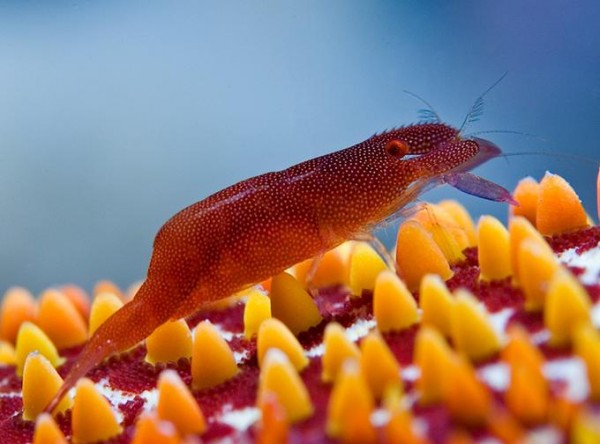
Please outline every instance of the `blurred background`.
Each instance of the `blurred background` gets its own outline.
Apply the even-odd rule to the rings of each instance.
[[[468,2],[336,1],[62,1],[50,1],[0,1],[0,292],[17,283],[37,292],[50,285],[74,282],[88,289],[99,279],[111,279],[123,287],[144,276],[155,231],[176,211],[234,182],[357,143],[385,128],[415,122],[420,103],[402,92],[407,89],[426,98],[446,122],[459,126],[474,100],[507,70],[509,75],[486,97],[484,116],[468,130],[509,130],[535,135],[486,134],[507,152],[546,151],[570,156],[521,156],[495,160],[475,172],[512,190],[519,178],[530,175],[538,179],[548,170],[565,176],[580,194],[589,212],[596,216],[595,191],[600,133],[600,5],[594,1],[549,0],[545,2],[520,0]],[[484,212],[506,219],[506,205],[481,201],[445,187],[425,195],[425,199],[458,198],[476,216]],[[393,243],[393,228],[381,232],[383,241]]]

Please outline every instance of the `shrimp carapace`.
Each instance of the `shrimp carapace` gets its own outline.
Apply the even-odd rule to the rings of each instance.
[[[462,138],[457,129],[437,122],[407,126],[380,133],[354,146],[306,161],[281,171],[268,173],[242,181],[182,210],[165,223],[156,236],[146,280],[136,296],[97,329],[67,376],[62,387],[46,410],[52,409],[76,381],[110,354],[125,350],[142,340],[165,321],[189,315],[211,302],[225,298],[238,291],[272,276],[297,263],[320,254],[350,239],[356,239],[409,204],[426,188],[444,182],[443,175],[463,173],[500,154],[499,148],[487,140]]]

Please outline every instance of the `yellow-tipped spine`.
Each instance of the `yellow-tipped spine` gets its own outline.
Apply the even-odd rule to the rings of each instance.
[[[449,374],[443,386],[443,400],[451,415],[455,420],[469,426],[484,425],[491,411],[492,403],[492,398],[490,393],[483,383],[478,380],[474,369],[467,360],[457,357],[455,357],[449,366],[445,369]]]
[[[161,362],[176,362],[182,358],[190,358],[192,355],[192,334],[185,320],[179,318],[179,320],[167,322],[156,329],[146,340],[147,353],[145,358],[146,362],[153,364]]]
[[[521,244],[525,239],[532,238],[543,248],[544,244],[550,254],[552,254],[552,250],[543,237],[527,219],[521,216],[513,216],[509,222],[510,249],[511,261],[511,265],[513,272],[513,278],[515,282],[520,283],[520,273],[521,267],[518,260],[518,256]]]
[[[360,368],[363,376],[372,393],[376,399],[381,399],[385,390],[391,387],[396,387],[402,390],[402,382],[400,372],[400,365],[383,339],[377,332],[372,332],[362,340],[360,347],[361,352],[360,361]]]
[[[301,345],[297,339],[287,327],[279,319],[272,318],[263,322],[259,330],[257,341],[257,354],[259,365],[261,368],[266,355],[269,349],[274,348],[281,350],[288,358],[297,371],[302,371],[308,365],[309,361],[305,354]]]
[[[50,414],[46,413],[42,413],[37,417],[33,440],[33,444],[67,444],[66,438]]]
[[[419,403],[423,405],[430,405],[440,401],[443,395],[443,387],[448,377],[447,368],[452,365],[453,355],[452,351],[440,333],[435,329],[428,327],[422,327],[418,333],[415,340],[414,364],[420,369],[420,376],[416,383],[416,388],[419,395]]]
[[[527,219],[531,224],[535,225],[537,216],[537,205],[539,193],[539,183],[531,177],[527,177],[519,181],[515,189],[512,194],[513,198],[520,204],[517,206],[509,206],[510,214],[514,216],[521,216]]]
[[[546,420],[548,412],[549,402],[549,394],[547,384],[540,370],[526,366],[518,365],[511,365],[511,373],[510,384],[505,393],[505,397],[506,405],[513,415],[523,423],[529,425],[534,425],[542,423]]]
[[[0,340],[0,364],[7,365],[16,365],[16,352],[14,348],[10,343],[6,341]]]
[[[417,305],[415,299],[395,273],[391,271],[385,270],[378,275],[375,284],[373,296],[373,309],[378,328],[382,332],[386,332],[394,330],[403,330],[417,323],[419,318]]]
[[[536,219],[536,225],[541,234],[548,235],[552,235],[587,227],[587,216],[579,198],[573,189],[567,181],[561,177],[547,172],[540,183]]]
[[[359,370],[357,362],[353,360],[345,361],[331,394],[328,406],[326,432],[329,437],[338,438],[345,442],[350,441],[367,443],[374,442],[376,438],[375,432],[370,421],[370,415],[374,408],[374,401],[373,396]]]
[[[417,433],[417,427],[414,427],[412,414],[403,401],[403,395],[402,390],[398,387],[388,387],[385,391],[382,403],[389,416],[389,420],[384,427],[383,434],[383,442],[386,444],[400,443],[411,444],[426,444],[428,441]]]
[[[449,337],[451,333],[451,316],[454,304],[454,298],[441,278],[436,275],[428,274],[422,279],[419,294],[422,317],[421,322],[423,326],[427,326],[434,327],[445,336]]]
[[[307,330],[311,327],[317,325],[322,319],[316,304],[310,295],[294,277],[287,273],[283,272],[273,278],[271,284],[271,290],[270,294],[272,315],[283,322],[295,334]]]
[[[120,434],[122,429],[117,420],[116,416],[109,403],[99,392],[92,381],[84,377],[77,383],[76,392],[72,413],[72,419],[73,441],[77,443],[87,443],[107,440]]]
[[[469,245],[469,240],[465,231],[453,217],[443,208],[438,205],[432,204],[425,204],[412,218],[419,222],[431,235],[434,241],[439,247],[450,264],[454,264],[465,259],[463,252]]]
[[[256,440],[257,444],[276,444],[288,442],[289,428],[289,423],[286,412],[274,393],[268,392],[263,395],[259,406],[261,413],[261,419],[257,427],[257,433]]]
[[[275,396],[285,412],[285,416],[292,424],[303,420],[309,417],[313,414],[314,408],[310,399],[308,392],[296,370],[289,360],[286,354],[277,349],[270,349],[266,354],[259,378],[259,385],[257,399],[257,403],[259,407],[263,406],[268,400],[270,396]]]
[[[591,324],[591,302],[586,291],[573,275],[565,269],[558,269],[550,281],[544,313],[544,322],[551,334],[550,343],[556,346],[564,346],[570,343],[574,332],[579,327]]]
[[[75,346],[81,344],[87,340],[87,326],[80,313],[70,300],[63,294],[57,290],[51,289],[46,291],[40,296],[38,319],[37,323],[59,349]]]
[[[456,302],[452,311],[451,323],[452,339],[457,350],[463,353],[473,361],[477,361],[485,359],[497,353],[500,349],[500,338],[490,322],[487,312],[483,306],[467,290],[457,290],[456,295]]]
[[[444,280],[449,279],[453,274],[448,261],[439,247],[428,232],[424,229],[420,223],[416,221],[409,220],[402,224],[399,229],[397,239],[396,256],[396,260],[400,274],[410,291],[418,289],[422,278],[428,274],[437,274]]]
[[[335,380],[344,362],[349,359],[359,361],[360,357],[360,351],[356,344],[347,338],[343,327],[337,323],[331,322],[326,326],[324,337],[324,353],[322,357],[322,370],[321,379],[325,382],[331,382]]]
[[[477,229],[478,243],[478,260],[480,268],[481,278],[484,280],[500,280],[510,276],[512,272],[510,260],[510,244],[508,231],[499,220],[491,216],[482,216],[479,221]]]
[[[57,393],[63,381],[50,362],[42,355],[36,352],[32,352],[28,356],[25,362],[23,377],[22,391],[23,407],[23,419],[29,421],[34,420],[44,409]],[[65,396],[61,402],[52,413],[63,412],[72,407],[72,401],[69,396]]]
[[[464,206],[457,201],[452,199],[448,200],[439,201],[438,206],[444,210],[457,222],[459,227],[466,234],[468,241],[468,246],[472,247],[477,245],[477,240],[475,225],[469,213]]]
[[[89,328],[89,332],[90,338],[102,323],[123,306],[123,300],[113,292],[104,292],[96,294],[90,309]]]
[[[20,287],[12,287],[7,290],[3,296],[2,303],[0,310],[0,337],[10,343],[15,344],[18,332],[21,326],[25,322],[34,322],[37,317],[37,304],[31,293],[27,289]]]
[[[576,330],[574,338],[574,351],[585,363],[589,387],[589,398],[596,402],[600,401],[600,335],[591,325],[586,325]]]
[[[552,277],[559,269],[560,265],[552,252],[548,249],[546,243],[536,238],[529,238],[523,240],[519,248],[518,255],[518,262],[521,269],[519,273],[523,292],[525,299],[525,309],[528,311],[538,311],[543,310],[550,281]]]
[[[248,340],[255,336],[256,336],[263,321],[271,318],[271,299],[264,293],[257,289],[253,289],[249,294],[244,310],[244,335]]]
[[[208,321],[205,321],[198,324],[194,332],[194,336],[192,352],[192,387],[195,389],[204,389],[218,385],[234,377],[238,372],[238,368],[232,351],[227,343],[221,336],[215,326]]]
[[[349,279],[351,292],[353,296],[360,296],[363,290],[373,290],[375,285],[375,281],[378,275],[383,271],[388,269],[384,261],[371,246],[363,242],[359,242],[354,245],[351,255],[350,264],[350,275]]]
[[[59,356],[57,349],[48,336],[37,326],[29,322],[24,322],[20,328],[17,336],[15,354],[16,352],[16,370],[17,376],[22,377],[24,365],[27,357],[31,352],[37,351],[47,359],[51,363],[53,367],[57,367],[62,364],[65,360]]]
[[[161,373],[158,383],[158,399],[157,412],[160,419],[167,420],[174,424],[179,433],[184,436],[188,434],[203,434],[207,427],[206,422],[203,414],[199,406],[184,383],[179,376],[174,370],[167,370]]]
[[[136,423],[134,435],[131,444],[180,444],[181,441],[174,425],[170,422],[159,419],[155,411],[151,413],[142,413]]]

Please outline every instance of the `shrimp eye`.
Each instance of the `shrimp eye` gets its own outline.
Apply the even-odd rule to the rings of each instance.
[[[397,139],[394,139],[387,142],[385,146],[386,152],[393,157],[400,158],[409,153],[409,149],[405,142]]]

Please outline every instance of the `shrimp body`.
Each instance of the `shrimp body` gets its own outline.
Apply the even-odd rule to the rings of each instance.
[[[499,154],[500,150],[493,143],[480,139],[462,139],[456,129],[439,123],[413,125],[378,134],[354,146],[298,164],[282,171],[268,173],[242,181],[182,210],[165,223],[156,236],[146,279],[134,299],[113,315],[95,332],[66,378],[59,392],[47,409],[51,410],[71,387],[91,369],[109,355],[129,348],[145,338],[164,322],[189,315],[206,305],[274,275],[295,264],[333,248],[346,240],[358,238],[414,200],[417,195],[430,185],[437,183],[444,174],[465,172]]]

